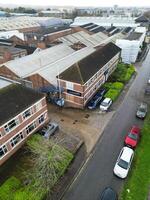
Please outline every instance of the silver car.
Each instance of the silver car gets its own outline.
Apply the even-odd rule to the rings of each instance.
[[[145,103],[141,103],[139,107],[138,108],[137,113],[136,111],[136,116],[141,119],[144,119],[146,117],[147,111],[147,104]]]
[[[44,126],[40,132],[41,136],[42,134],[44,138],[49,139],[50,137],[50,136],[54,135],[56,131],[59,127],[57,123],[53,122],[49,122],[48,125]]]

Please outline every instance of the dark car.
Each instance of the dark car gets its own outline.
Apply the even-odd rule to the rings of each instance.
[[[104,189],[101,195],[99,200],[117,200],[118,199],[117,196],[116,192],[112,189],[112,188],[108,187]]]
[[[145,95],[150,95],[150,86],[147,86],[145,89]]]
[[[136,114],[136,118],[137,117],[141,119],[144,119],[146,117],[147,111],[147,104],[145,103],[141,103],[137,110]]]
[[[91,109],[95,109],[99,103],[103,100],[103,97],[106,92],[106,90],[104,89],[100,89],[91,100],[88,104],[88,108]]]

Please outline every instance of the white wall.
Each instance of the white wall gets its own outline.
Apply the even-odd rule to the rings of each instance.
[[[130,64],[131,63],[135,63],[139,52],[140,52],[140,46],[141,46],[143,42],[145,37],[145,33],[144,32],[142,36],[141,36],[139,40],[131,40],[133,41],[122,39],[117,39],[116,41],[116,45],[120,47],[122,49],[121,53],[121,57],[123,62],[126,63]]]

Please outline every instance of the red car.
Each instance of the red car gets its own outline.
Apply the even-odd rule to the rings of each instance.
[[[129,133],[127,135],[125,139],[125,145],[130,146],[128,147],[135,148],[136,147],[140,137],[140,128],[136,126],[133,126]]]

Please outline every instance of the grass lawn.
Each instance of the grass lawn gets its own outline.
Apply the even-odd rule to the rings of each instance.
[[[120,200],[147,200],[148,194],[150,191],[150,112],[144,123],[141,134],[142,134],[141,140],[137,149],[136,150],[134,158],[132,167],[132,171],[130,171],[129,175],[124,185],[124,187],[122,191],[120,196]]]

